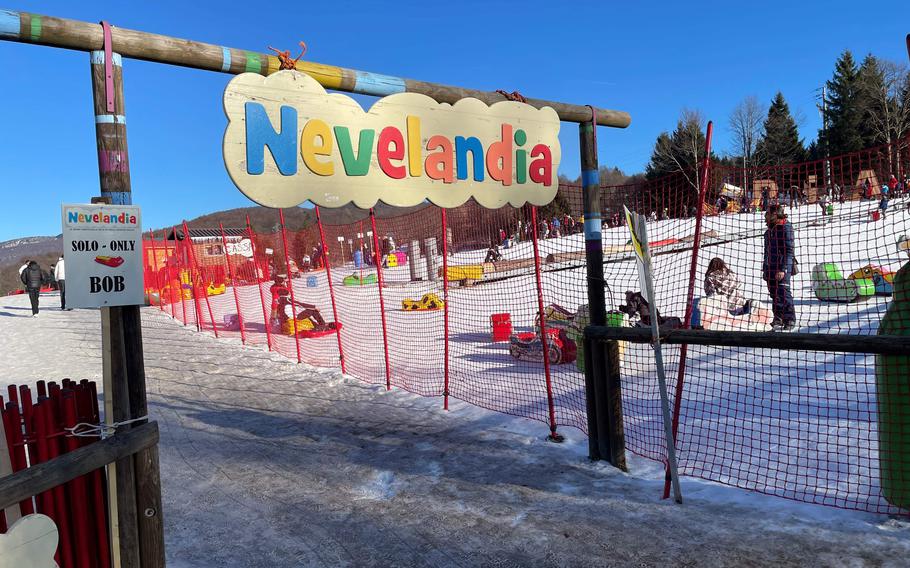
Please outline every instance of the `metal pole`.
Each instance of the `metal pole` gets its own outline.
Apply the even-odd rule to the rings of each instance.
[[[90,62],[101,198],[113,204],[132,205],[123,88],[122,62],[120,53],[113,53],[109,25],[86,24],[98,39],[90,55]],[[119,537],[119,555],[122,566],[164,566],[164,543],[161,504],[159,462],[157,445],[118,461],[116,467]],[[114,402],[111,420],[119,421],[139,418],[148,415],[140,310],[139,306],[102,308],[102,352],[108,362],[105,366],[108,391]],[[137,511],[147,512],[137,516]]]
[[[707,125],[705,155],[702,165],[702,171],[698,196],[690,271],[684,320],[684,327],[688,328],[691,324],[698,259],[701,237],[701,231],[710,164],[710,157],[713,132],[713,124],[710,120]],[[672,422],[672,430],[674,442],[677,438],[679,419],[686,367],[688,344],[683,344],[680,349],[680,359],[676,384]],[[669,497],[671,478],[670,472],[668,467],[665,478],[664,499]]]
[[[239,302],[239,298],[232,265],[227,250],[227,245],[226,236],[224,232],[223,223],[219,222],[219,228],[221,233],[223,248],[223,253],[231,281],[231,285],[235,301],[242,343],[245,344],[245,334],[243,318]]]
[[[113,43],[123,56],[147,61],[231,74],[249,72],[268,75],[280,69],[280,60],[273,55],[121,28],[111,28]],[[378,74],[307,61],[297,61],[296,69],[311,76],[328,89],[375,96],[384,96],[395,93],[408,92],[425,94],[438,101],[452,104],[466,97],[477,98],[489,104],[508,99],[501,93],[462,88]],[[85,51],[101,49],[103,44],[102,32],[98,24],[8,10],[0,10],[0,40],[38,44]],[[529,98],[526,103],[537,108],[548,106],[554,109],[562,121],[581,122],[590,120],[591,112],[586,106]],[[597,109],[598,125],[626,128],[632,121],[628,113],[605,109]]]
[[[336,324],[336,334],[339,352],[339,357],[342,374],[346,374],[346,369],[345,360],[342,343],[341,332],[342,323],[339,319],[331,274],[329,255],[329,250],[326,243],[324,230],[321,218],[320,210],[317,205],[315,208],[318,228],[320,236],[320,240],[323,252],[321,256],[325,267],[330,296],[333,312],[333,317]],[[342,265],[344,260],[342,256]]]

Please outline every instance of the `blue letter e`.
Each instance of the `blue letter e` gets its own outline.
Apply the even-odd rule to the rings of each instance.
[[[287,176],[297,174],[297,114],[295,108],[283,105],[280,109],[281,122],[280,127],[280,133],[275,131],[262,104],[247,101],[245,105],[247,173],[253,175],[263,174],[264,168],[264,159],[265,147],[268,147],[281,174]]]

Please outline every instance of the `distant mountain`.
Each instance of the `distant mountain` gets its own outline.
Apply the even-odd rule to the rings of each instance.
[[[188,228],[217,228],[220,222],[227,228],[242,228],[246,226],[246,217],[249,216],[252,227],[258,233],[267,233],[277,231],[279,223],[278,210],[257,206],[218,211],[187,220]],[[350,223],[369,217],[369,210],[361,209],[349,204],[339,208],[320,208],[323,223],[327,225],[337,225]],[[296,207],[284,209],[286,228],[291,231],[296,231],[316,223],[315,209],[311,208]],[[424,204],[407,208],[398,208],[379,203],[374,209],[377,217],[382,218],[396,216],[422,209],[429,204]],[[160,236],[161,229],[155,231]],[[163,229],[169,230],[170,226]]]
[[[63,252],[62,236],[51,237],[47,236],[27,237],[0,242],[0,294],[5,294],[21,287],[18,271],[24,258],[37,261],[43,270],[49,270]]]

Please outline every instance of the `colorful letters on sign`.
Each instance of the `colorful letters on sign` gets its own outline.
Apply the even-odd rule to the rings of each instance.
[[[322,86],[308,75],[295,71],[281,71],[266,77],[248,72],[231,80],[223,95],[228,122],[223,144],[225,163],[232,180],[244,194],[257,203],[271,207],[293,207],[308,200],[320,206],[337,207],[351,202],[366,209],[378,201],[397,206],[413,206],[428,200],[442,207],[456,207],[473,197],[484,207],[518,206],[528,203],[543,205],[555,198],[560,150],[558,138],[560,122],[553,108],[537,109],[523,103],[504,101],[489,105],[469,97],[449,106],[417,93],[399,93],[382,98],[367,111],[347,95],[327,93]]]

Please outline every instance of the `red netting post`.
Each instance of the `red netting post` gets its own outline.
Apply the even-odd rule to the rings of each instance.
[[[538,244],[537,219],[537,207],[532,205],[532,225],[536,229],[532,231],[532,237],[537,295],[539,325],[542,347],[548,407],[550,433],[549,440],[560,442],[564,439],[557,433],[557,429],[550,371],[549,350],[549,338],[547,333],[545,312],[544,307],[540,261]]]
[[[267,337],[267,341],[268,351],[272,350],[270,313],[267,309],[264,299],[264,293],[262,289],[262,281],[259,263],[256,253],[255,237],[248,214],[246,220],[247,229],[251,242],[251,247],[254,263],[254,269],[262,305],[264,320],[264,325]]]
[[[194,247],[192,243],[186,221],[183,222],[185,240],[190,239],[189,246],[191,259],[194,269],[198,271],[201,282],[200,289],[205,301],[212,325],[212,329],[216,338],[218,337],[217,327],[215,323],[212,309],[210,303],[203,271],[199,267],[195,254]],[[196,279],[194,274],[192,281],[192,286],[194,294],[194,302],[197,306],[197,314],[201,315],[201,308],[199,304],[198,298],[196,298]],[[200,318],[203,324],[205,318]]]
[[[705,151],[704,160],[702,166],[695,221],[695,230],[690,268],[690,274],[687,293],[686,309],[683,328],[690,328],[697,271],[698,256],[700,248],[702,219],[710,169],[710,156],[713,131],[713,122],[709,121],[707,125]],[[674,443],[678,445],[678,433],[679,419],[685,374],[688,344],[681,344],[680,349],[680,356],[677,380],[675,390],[672,420],[672,431]],[[669,464],[666,471],[663,499],[669,498],[671,486],[671,474]]]
[[[448,277],[448,265],[447,261],[448,255],[448,241],[447,212],[445,208],[440,208],[441,212],[443,243],[442,247],[443,251],[443,263],[444,323],[444,388],[443,392],[444,400],[444,409],[449,410],[449,357],[450,353],[449,336],[449,303],[448,290],[449,286]]]
[[[14,402],[10,396],[11,401],[6,403],[6,409],[3,414],[11,458],[13,473],[28,468],[28,463],[26,457],[26,449],[23,438],[22,419],[18,405],[18,396]],[[22,516],[34,513],[35,510],[32,497],[28,497],[19,503],[20,511]],[[10,384],[10,394],[14,392],[15,387]]]
[[[177,265],[177,279],[180,284],[180,288],[179,291],[183,316],[183,323],[185,327],[187,324],[187,318],[185,296],[183,290],[183,277],[182,273],[183,269],[183,263],[181,259],[182,253],[180,249],[179,242],[177,238],[176,228],[175,225],[172,229],[172,233],[174,236],[175,247],[174,248],[174,255]]]
[[[387,390],[391,389],[391,377],[390,368],[386,318],[383,294],[384,279],[383,279],[381,258],[379,248],[378,234],[376,226],[374,210],[370,208],[370,217],[373,236],[373,250],[374,260],[377,271],[377,275],[380,305],[381,320],[383,341],[385,362],[385,369]]]
[[[162,238],[165,248],[165,259],[164,263],[165,275],[165,286],[168,290],[169,301],[171,316],[177,320],[174,303],[174,291],[171,285],[172,280],[171,277],[171,267],[169,266],[170,250],[168,247],[166,230],[162,229]]]
[[[316,205],[315,209],[322,250],[322,260],[325,266],[326,274],[332,306],[334,320],[336,323],[336,335],[338,346],[341,369],[342,373],[346,373],[345,359],[342,345],[341,330],[342,325],[339,319],[333,285],[329,257],[329,250],[326,243],[324,229],[321,220],[320,208]],[[342,256],[342,262],[344,261]]]
[[[152,251],[154,274],[154,280],[158,294],[158,303],[160,311],[164,311],[162,300],[162,285],[161,285],[159,268],[157,259],[159,250],[155,238],[154,232],[150,232],[152,247]]]
[[[223,223],[219,222],[219,227],[221,234],[225,262],[227,266],[229,276],[231,281],[231,285],[235,301],[242,343],[245,344],[245,327],[239,302],[239,298],[232,265],[227,250],[227,245],[226,236],[224,232]]]
[[[292,318],[297,358],[297,362],[302,363],[299,339],[297,332],[296,303],[293,288],[293,284],[290,269],[287,240],[286,235],[285,220],[283,210],[279,208],[279,214],[280,228],[284,252],[286,277],[290,294],[292,307]]]

